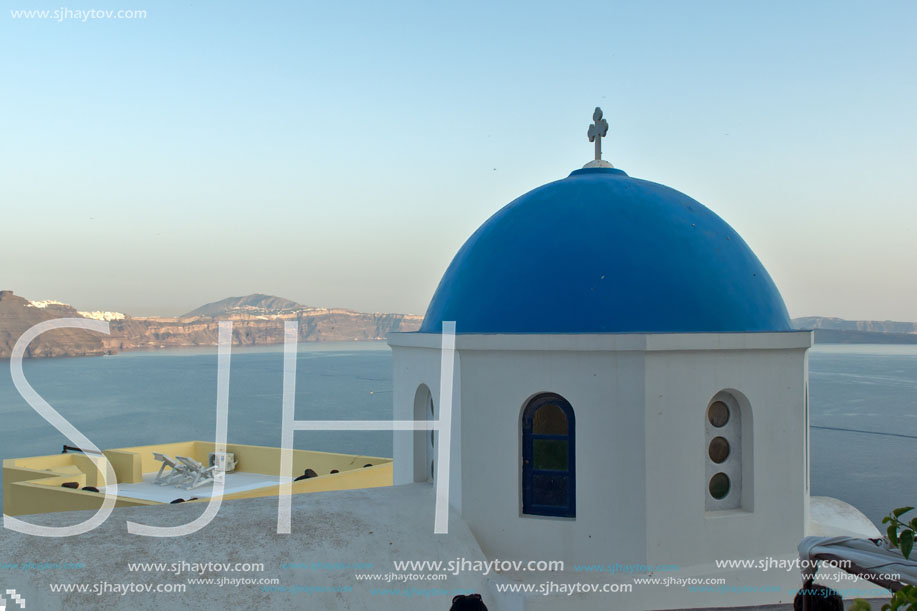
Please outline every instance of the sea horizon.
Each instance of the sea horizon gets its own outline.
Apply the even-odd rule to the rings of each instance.
[[[895,506],[915,503],[917,499],[896,497],[899,490],[909,490],[885,465],[908,450],[917,431],[917,345],[842,345],[830,344],[810,348],[811,495],[837,497],[861,509],[875,524]],[[199,347],[124,352],[100,357],[71,357],[26,360],[23,364],[26,376],[35,389],[102,449],[213,437],[217,347]],[[298,344],[296,419],[391,419],[392,358],[385,341],[352,342],[311,342]],[[233,346],[230,385],[229,442],[279,446],[283,344]],[[0,413],[4,426],[0,438],[0,459],[58,453],[67,441],[29,407],[14,389],[6,366],[0,374]],[[391,457],[391,432],[297,432],[294,441],[295,448]],[[898,423],[893,432],[882,426],[891,417]],[[869,399],[879,392],[879,402]]]

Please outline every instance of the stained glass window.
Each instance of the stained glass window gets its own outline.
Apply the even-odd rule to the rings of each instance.
[[[572,406],[559,395],[538,395],[528,403],[523,412],[522,424],[523,434],[523,514],[568,517],[575,517],[575,424]]]

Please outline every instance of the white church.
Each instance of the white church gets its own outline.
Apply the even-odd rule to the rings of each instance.
[[[687,195],[657,183],[631,177],[601,158],[600,144],[608,125],[597,108],[588,136],[596,148],[595,159],[568,176],[525,193],[494,214],[463,245],[440,281],[419,332],[393,334],[389,340],[394,358],[394,419],[435,421],[439,416],[442,321],[455,321],[455,357],[449,468],[450,501],[489,558],[563,559],[568,566],[619,562],[637,565],[679,565],[679,577],[726,576],[733,587],[761,587],[763,572],[716,569],[716,560],[795,556],[796,546],[806,534],[876,536],[875,527],[858,510],[835,499],[809,497],[808,362],[812,333],[794,330],[778,288],[747,244],[722,218]],[[800,584],[798,570],[772,576],[783,592],[687,593],[685,588],[649,588],[633,594],[638,601],[617,608],[735,607],[792,600],[786,590]],[[395,432],[395,485],[434,480],[438,432]],[[511,608],[546,609],[557,603],[533,597]],[[564,608],[598,608],[593,598],[567,601]]]
[[[588,138],[595,143],[595,159],[561,179],[528,192],[495,213],[461,247],[436,289],[419,332],[392,334],[394,421],[370,422],[372,429],[394,431],[394,485],[293,495],[291,501],[292,534],[279,534],[279,506],[275,498],[227,500],[204,530],[172,539],[125,536],[125,522],[186,524],[200,517],[199,503],[125,508],[95,531],[64,541],[5,531],[2,546],[9,558],[91,558],[78,580],[104,581],[123,573],[125,558],[242,560],[277,567],[287,562],[362,562],[401,581],[358,581],[350,564],[319,571],[282,569],[282,584],[309,587],[307,598],[252,589],[198,588],[188,600],[169,594],[127,599],[132,608],[224,608],[228,599],[250,609],[447,610],[456,589],[480,593],[490,611],[638,611],[711,608],[732,609],[792,601],[802,582],[799,569],[723,568],[717,561],[795,561],[799,542],[807,535],[879,536],[873,524],[856,509],[836,499],[810,496],[807,363],[812,333],[793,330],[780,292],[750,248],[726,222],[692,198],[663,185],[631,177],[601,159],[601,140],[609,129],[597,108]],[[510,570],[445,573],[448,581],[412,581],[394,562],[460,559],[475,561],[564,561],[564,572]],[[65,600],[47,588],[47,572],[20,573],[10,586],[24,593],[34,608],[62,610]],[[508,591],[505,587],[550,585],[597,587],[572,594]],[[606,566],[627,565],[626,572],[577,571],[576,566]],[[43,515],[52,525],[73,524],[66,512]],[[681,579],[670,587],[636,581],[654,578]],[[449,532],[435,531],[442,517]],[[843,587],[871,586],[846,580]]]

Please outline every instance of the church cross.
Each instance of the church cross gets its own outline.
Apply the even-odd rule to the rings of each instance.
[[[595,161],[601,161],[601,138],[606,136],[608,129],[608,123],[603,117],[603,112],[600,107],[596,107],[593,116],[594,123],[589,126],[587,134],[590,142],[595,142]]]

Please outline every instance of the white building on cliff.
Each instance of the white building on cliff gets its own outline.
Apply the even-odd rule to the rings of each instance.
[[[564,559],[568,566],[616,561],[648,565],[680,565],[682,576],[724,575],[714,567],[715,560],[770,556],[791,558],[804,535],[847,530],[873,536],[876,530],[858,511],[833,499],[829,525],[810,521],[807,366],[811,332],[793,330],[780,292],[749,246],[723,219],[690,197],[663,185],[631,177],[601,159],[597,145],[596,160],[565,178],[529,191],[494,214],[464,244],[445,273],[418,332],[393,334],[395,420],[438,418],[442,321],[455,321],[457,334],[450,468],[451,500],[489,558]],[[800,583],[797,571],[780,576],[783,593],[689,595],[683,588],[648,588],[639,607],[653,609],[687,606],[734,606],[791,600],[785,589]],[[436,434],[420,431],[395,433],[395,484],[430,481],[434,473]],[[733,572],[728,583],[761,585],[762,572]],[[589,135],[600,141],[604,122],[598,109]],[[570,608],[596,608],[595,599]],[[548,604],[533,597],[524,608]]]

